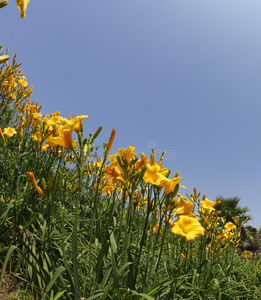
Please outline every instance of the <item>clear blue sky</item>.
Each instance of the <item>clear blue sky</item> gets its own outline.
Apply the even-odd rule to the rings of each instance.
[[[35,88],[31,99],[43,105],[42,113],[60,111],[64,117],[69,117],[71,110],[74,115],[89,114],[89,120],[85,121],[85,133],[94,132],[99,125],[103,125],[103,130],[96,142],[101,145],[108,140],[112,128],[117,128],[117,133],[112,151],[130,146],[136,147],[136,153],[145,152],[148,156],[153,145],[157,154],[167,150],[163,166],[172,169],[172,175],[179,171],[184,185],[192,192],[194,187],[212,201],[219,195],[226,197],[241,196],[240,206],[248,206],[254,221],[247,223],[258,228],[261,224],[261,198],[260,194],[261,180],[261,44],[261,2],[257,0],[248,1],[238,0],[101,0],[70,1],[66,0],[31,0],[28,6],[26,19],[21,19],[14,0],[10,0],[9,5],[0,11],[1,44],[8,48],[11,56],[18,52],[17,60],[23,62],[22,69],[29,82]]]

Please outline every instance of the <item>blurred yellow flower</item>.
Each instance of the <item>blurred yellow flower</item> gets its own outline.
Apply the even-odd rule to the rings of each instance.
[[[188,241],[189,242],[193,242],[196,236],[197,237],[204,235],[204,229],[198,220],[198,219],[192,217],[184,216],[180,216],[180,218],[173,223],[172,232],[172,233],[180,235],[186,237],[186,238]]]
[[[227,222],[229,223],[226,223],[224,227],[225,227],[226,231],[230,231],[236,228],[236,225],[231,222]]]
[[[47,151],[49,147],[49,145],[48,144],[44,144],[41,149],[44,151]]]
[[[10,138],[15,134],[17,134],[16,130],[12,128],[8,127],[9,128],[4,128],[3,134],[4,134],[9,138]]]
[[[103,187],[102,191],[103,193],[111,195],[114,191],[116,187],[111,180],[106,180],[105,186]]]
[[[154,225],[153,228],[153,233],[158,233],[159,229],[159,223],[158,223]]]
[[[16,3],[21,14],[21,18],[23,18],[27,15],[25,14],[26,12],[27,6],[30,1],[31,0],[16,0]]]
[[[205,199],[201,201],[202,205],[202,209],[205,210],[210,210],[208,211],[214,210],[214,206],[215,206],[221,202],[219,199],[214,200],[216,201],[211,201],[206,198]]]
[[[248,259],[252,258],[253,254],[249,251],[247,251],[245,250],[242,255],[243,256],[246,258],[250,258]]]
[[[19,80],[20,85],[24,88],[26,88],[28,84],[27,81],[26,77],[24,75],[23,78]]]

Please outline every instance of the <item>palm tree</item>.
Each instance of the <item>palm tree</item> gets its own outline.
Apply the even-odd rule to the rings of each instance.
[[[224,218],[227,222],[230,222],[235,223],[233,219],[233,218],[237,221],[239,225],[242,225],[246,219],[251,220],[252,218],[246,213],[250,212],[248,207],[243,207],[243,208],[239,205],[238,204],[240,200],[240,198],[239,197],[227,198],[221,196],[217,198],[221,201],[218,205],[215,206],[215,210],[220,211],[220,216]]]
[[[236,197],[230,198],[226,198],[222,197],[218,197],[221,202],[214,208],[218,211],[220,211],[220,216],[224,218],[226,222],[230,222],[235,223],[235,220],[241,228],[240,231],[241,240],[239,244],[238,250],[243,252],[244,250],[253,251],[251,252],[257,251],[260,247],[260,243],[257,236],[257,229],[251,226],[245,226],[247,227],[240,226],[244,224],[246,219],[251,221],[252,217],[246,213],[250,212],[248,207],[242,207],[238,204],[241,198]]]
[[[243,250],[246,250],[254,252],[260,249],[260,242],[258,238],[257,231],[257,229],[249,225],[241,228],[245,231],[246,238],[244,239],[243,240],[241,236],[241,238],[243,247]]]

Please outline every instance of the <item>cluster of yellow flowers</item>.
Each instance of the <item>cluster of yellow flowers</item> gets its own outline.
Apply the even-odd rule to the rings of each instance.
[[[171,171],[162,167],[163,155],[157,164],[155,161],[155,155],[153,151],[149,159],[142,153],[140,158],[134,153],[135,147],[129,147],[126,149],[119,149],[118,153],[108,156],[110,163],[105,167],[101,189],[103,193],[110,194],[116,193],[119,200],[121,195],[126,199],[132,199],[137,209],[157,209],[158,215],[163,214],[165,218],[171,226],[171,231],[176,234],[186,237],[189,242],[193,242],[195,238],[204,235],[205,230],[197,217],[198,216],[194,211],[194,206],[191,201],[187,201],[185,197],[177,193],[180,186],[186,188],[180,185],[181,178],[177,172],[170,180],[168,177]],[[151,187],[156,188],[160,194],[163,190],[163,199],[157,203],[156,198],[151,197]],[[160,229],[157,223],[153,229],[154,234]],[[99,163],[101,167],[101,159],[95,163],[95,168]],[[172,221],[175,216],[176,220]]]
[[[170,169],[162,167],[164,151],[156,164],[154,149],[149,159],[143,152],[139,159],[133,146],[126,149],[119,149],[117,153],[108,156],[117,130],[113,129],[109,142],[105,147],[105,155],[104,160],[98,157],[96,162],[91,162],[86,158],[84,174],[101,174],[101,180],[97,181],[94,186],[95,192],[101,192],[105,194],[116,196],[118,200],[131,201],[137,210],[154,211],[161,220],[153,226],[153,233],[159,232],[163,219],[170,227],[172,233],[185,237],[188,242],[193,242],[196,238],[206,234],[211,240],[209,247],[210,251],[217,251],[213,247],[213,239],[218,245],[227,241],[235,244],[234,236],[236,231],[236,226],[231,223],[225,225],[216,212],[214,207],[218,204],[220,200],[210,201],[204,196],[201,202],[198,198],[195,190],[193,196],[187,198],[178,193],[180,188],[188,189],[181,185],[181,178],[178,172],[170,179]],[[53,151],[57,146],[61,147],[62,157],[68,162],[72,162],[77,155],[75,151],[77,144],[72,135],[75,131],[78,135],[82,135],[82,119],[88,119],[88,115],[73,116],[69,119],[62,117],[59,112],[43,116],[37,103],[30,102],[29,97],[32,91],[32,87],[28,88],[27,80],[14,64],[11,66],[6,63],[7,68],[1,68],[0,75],[1,84],[0,95],[6,101],[1,104],[7,106],[15,102],[18,123],[17,128],[7,127],[0,130],[0,136],[4,141],[17,134],[21,144],[29,139],[37,143],[37,149],[41,151]],[[43,196],[43,191],[36,183],[33,173],[27,172],[39,195]],[[16,99],[22,99],[20,103],[16,103]],[[10,100],[6,95],[11,95]]]
[[[0,67],[0,97],[2,98],[1,107],[5,106],[9,106],[14,103],[18,109],[23,103],[24,99],[26,99],[31,95],[33,87],[28,88],[27,79],[23,75],[20,69],[17,69],[21,64],[15,65],[15,56],[11,65],[7,61]],[[6,52],[8,54],[8,48]]]
[[[169,178],[170,170],[162,167],[163,154],[157,164],[155,161],[155,155],[153,151],[149,159],[143,152],[140,158],[134,153],[135,147],[129,147],[126,149],[119,149],[118,153],[108,156],[109,162],[104,168],[103,175],[99,188],[104,193],[110,195],[116,195],[118,199],[132,200],[137,210],[148,209],[150,210],[157,209],[157,216],[161,214],[170,225],[172,233],[185,237],[189,242],[193,242],[196,238],[206,234],[211,240],[208,249],[213,252],[212,248],[216,251],[221,252],[228,247],[229,243],[238,245],[239,228],[234,224],[230,222],[226,224],[224,220],[219,217],[219,212],[216,212],[214,208],[221,200],[210,201],[205,197],[200,201],[197,196],[195,188],[194,195],[188,199],[178,193],[180,187],[187,189],[181,183],[181,178],[177,172],[170,180]],[[98,158],[93,164],[87,163],[86,167],[87,173],[96,172],[100,171],[103,164],[102,159]],[[151,197],[151,187],[157,190],[159,194],[163,195],[162,200],[157,202],[155,197]],[[159,232],[159,221],[153,228],[153,233]],[[97,185],[93,188],[97,192]],[[195,206],[200,214],[196,213]],[[213,243],[215,239],[215,248]]]

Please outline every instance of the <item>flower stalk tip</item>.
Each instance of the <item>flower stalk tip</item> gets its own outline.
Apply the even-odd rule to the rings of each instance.
[[[111,133],[111,134],[107,147],[107,152],[109,152],[111,150],[114,139],[115,138],[116,130],[114,127]]]

